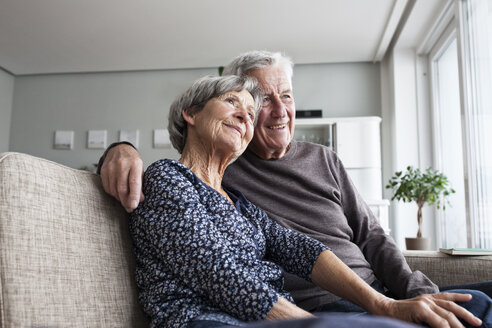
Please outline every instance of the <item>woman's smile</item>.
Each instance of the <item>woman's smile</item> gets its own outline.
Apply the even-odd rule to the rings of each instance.
[[[224,123],[223,124],[232,129],[238,132],[242,139],[244,133],[243,133],[242,129],[238,126],[232,124]]]

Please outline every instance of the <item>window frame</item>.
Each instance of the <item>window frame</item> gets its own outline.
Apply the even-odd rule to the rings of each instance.
[[[443,172],[443,154],[441,121],[442,110],[439,98],[439,94],[437,65],[439,60],[442,56],[449,48],[454,41],[458,44],[458,23],[455,15],[448,17],[449,21],[447,25],[441,32],[426,57],[426,63],[429,74],[429,84],[430,112],[433,142],[432,140],[432,159],[433,167]],[[470,233],[471,223],[468,207],[469,202],[468,193],[467,174],[465,156],[465,136],[466,132],[464,128],[463,119],[463,109],[461,96],[462,92],[462,82],[458,80],[460,92],[460,101],[461,131],[462,153],[464,185],[465,218],[467,235],[466,233],[467,248],[471,246]],[[438,244],[443,247],[448,245],[448,237],[446,234],[446,214],[441,210],[434,209],[437,239]],[[459,54],[457,50],[458,63],[460,61]],[[461,68],[457,67],[458,71]],[[458,79],[461,80],[461,75]]]

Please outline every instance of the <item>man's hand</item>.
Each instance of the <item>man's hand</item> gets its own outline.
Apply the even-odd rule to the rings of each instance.
[[[388,316],[409,322],[420,324],[426,323],[431,327],[464,327],[458,318],[462,319],[473,326],[480,326],[482,321],[466,310],[454,302],[467,302],[473,297],[469,294],[451,293],[441,293],[439,294],[429,294],[423,295],[410,299],[397,301],[388,299],[387,306],[383,306],[385,313],[373,313],[378,315]]]
[[[144,197],[142,189],[143,163],[137,151],[131,146],[126,144],[122,144],[111,148],[108,152],[101,168],[100,174],[104,190],[109,194],[119,200],[127,212],[130,212],[137,208],[139,202],[143,201]]]

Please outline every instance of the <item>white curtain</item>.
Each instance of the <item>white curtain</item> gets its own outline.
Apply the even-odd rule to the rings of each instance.
[[[492,64],[492,0],[459,0],[458,4],[459,22],[459,47],[461,81],[464,83],[462,87],[462,106],[465,158],[465,187],[467,191],[468,222],[470,228],[468,234],[468,243],[470,247],[492,248],[492,99]]]

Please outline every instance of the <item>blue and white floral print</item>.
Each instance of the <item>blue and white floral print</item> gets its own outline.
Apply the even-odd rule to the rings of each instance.
[[[145,311],[152,319],[152,327],[182,327],[197,317],[201,319],[217,319],[217,313],[223,313],[243,321],[263,320],[280,296],[292,301],[290,295],[284,291],[282,269],[309,280],[313,265],[320,253],[328,248],[321,243],[297,232],[283,227],[268,218],[264,212],[249,202],[237,191],[228,191],[236,203],[236,207],[216,191],[208,186],[195,176],[193,172],[180,162],[166,159],[155,162],[147,169],[144,178],[145,201],[132,213],[130,226],[136,257],[136,278],[140,291],[139,299]]]

